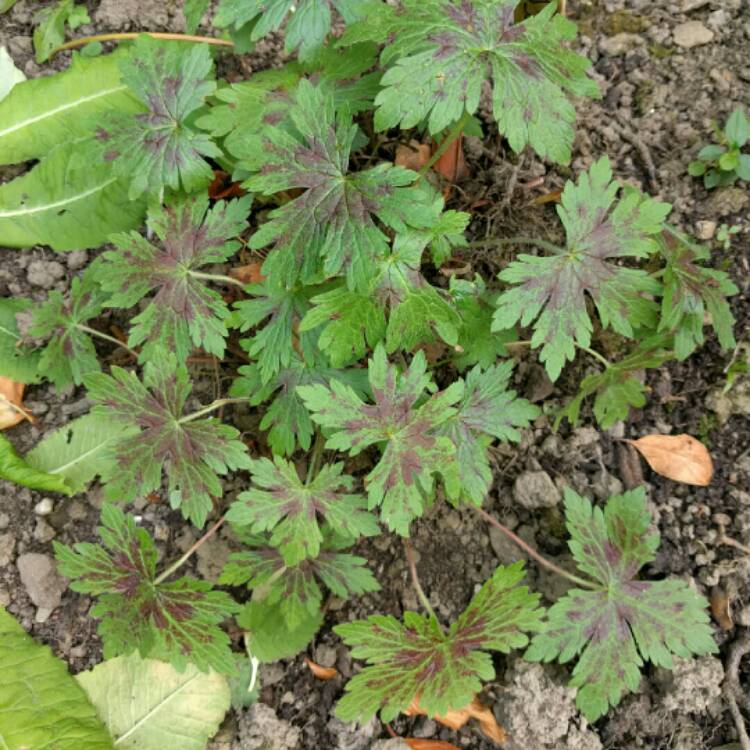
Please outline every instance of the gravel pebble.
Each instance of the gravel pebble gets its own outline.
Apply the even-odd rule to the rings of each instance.
[[[681,47],[687,49],[706,44],[712,41],[715,36],[713,32],[702,23],[698,21],[689,21],[676,26],[673,32],[673,36],[676,44]]]
[[[36,621],[42,623],[46,621],[54,610],[60,605],[63,594],[67,587],[67,582],[57,572],[54,560],[50,556],[37,553],[27,553],[20,556],[17,561],[17,566],[22,583],[31,601],[37,606]]]
[[[516,480],[513,489],[514,499],[523,507],[529,509],[535,509],[547,507],[553,507],[559,503],[561,496],[548,473],[544,471],[523,472]]]

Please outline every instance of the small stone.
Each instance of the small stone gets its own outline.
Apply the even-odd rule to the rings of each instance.
[[[523,507],[530,509],[535,509],[547,507],[554,507],[561,500],[561,494],[546,471],[535,471],[522,474],[514,482],[513,493],[514,499]]]
[[[599,43],[599,49],[601,53],[611,57],[616,57],[624,55],[640,43],[641,39],[637,34],[622,32],[610,37],[603,38]]]
[[[714,215],[721,217],[731,214],[741,212],[747,204],[750,199],[746,191],[741,188],[732,186],[719,188],[712,192],[708,200],[705,205],[705,212]]]
[[[676,26],[673,32],[674,41],[679,46],[683,48],[688,49],[706,44],[712,41],[714,37],[714,33],[702,23],[698,21],[690,21]]]
[[[34,506],[34,511],[36,515],[43,516],[49,515],[53,512],[54,508],[54,501],[50,498],[44,498]]]
[[[696,221],[696,238],[703,240],[709,240],[713,238],[716,232],[718,222],[709,220]]]
[[[321,666],[326,667],[332,667],[335,665],[337,658],[337,650],[331,646],[321,645],[315,649],[314,656],[315,662]]]
[[[197,560],[197,569],[201,577],[210,581],[217,581],[228,559],[231,550],[227,541],[220,536],[216,535],[207,540],[196,552]]]
[[[85,520],[88,516],[88,510],[86,504],[78,500],[74,500],[68,504],[68,515],[71,521],[80,521]]]
[[[10,518],[8,514],[3,511],[0,515],[0,530],[4,530],[8,527],[10,522]]]
[[[686,659],[675,657],[673,670],[659,669],[656,675],[656,680],[662,687],[664,694],[662,705],[668,711],[679,715],[690,714],[704,715],[708,713],[717,717],[722,710],[721,706],[722,684],[724,677],[723,663],[717,658],[709,655],[694,659]]]
[[[73,270],[77,270],[83,267],[88,262],[88,253],[84,250],[79,250],[67,254],[65,259],[69,269]]]
[[[15,550],[16,540],[12,533],[8,532],[9,533],[0,534],[0,569],[6,566],[11,562]]]
[[[54,560],[49,556],[37,553],[27,553],[20,556],[17,561],[17,568],[23,585],[30,599],[37,607],[36,621],[41,623],[46,621],[54,610],[60,605],[62,595],[67,587],[67,582],[57,572]]]
[[[238,723],[239,727],[238,738],[233,745],[233,750],[295,750],[300,747],[301,734],[299,729],[293,726],[288,722],[278,718],[274,710],[263,703],[258,702],[253,704],[240,714]]]
[[[709,14],[707,21],[707,25],[718,32],[722,28],[727,26],[730,21],[730,17],[725,10],[719,9]]]
[[[508,565],[520,559],[527,559],[527,556],[516,544],[497,528],[493,526],[489,526],[488,534],[489,532],[490,545],[499,562],[504,565]]]
[[[370,750],[409,750],[409,746],[401,738],[394,738],[392,739],[378,740],[370,746]]]
[[[4,586],[0,586],[0,606],[7,607],[11,603],[11,599],[9,590]]]
[[[61,263],[54,261],[35,260],[29,264],[27,272],[27,280],[31,285],[49,289],[53,287],[57,281],[65,275],[65,270]]]
[[[48,543],[57,536],[55,529],[41,517],[37,519],[33,534],[33,538],[40,543]]]

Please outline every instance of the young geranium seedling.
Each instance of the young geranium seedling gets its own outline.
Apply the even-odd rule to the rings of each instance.
[[[529,660],[567,662],[578,656],[570,684],[578,689],[576,703],[590,721],[594,721],[619,702],[626,691],[636,690],[641,678],[640,668],[646,660],[668,669],[673,667],[672,655],[685,657],[716,652],[705,599],[680,580],[645,581],[637,578],[638,571],[654,558],[660,540],[658,532],[649,532],[650,520],[643,488],[610,497],[603,511],[569,489],[565,492],[566,523],[571,536],[569,546],[580,571],[590,577],[591,585],[589,589],[573,588],[549,609],[549,622],[543,631],[534,636],[526,655]]]
[[[131,309],[152,292],[149,302],[132,320],[129,342],[131,346],[143,345],[141,360],[148,361],[165,350],[173,350],[182,361],[198,346],[219,357],[223,357],[227,334],[226,320],[230,311],[220,295],[204,283],[214,277],[199,269],[227,261],[241,246],[236,239],[246,227],[251,198],[244,198],[226,202],[222,201],[209,208],[208,195],[177,199],[166,206],[153,207],[149,214],[148,225],[160,242],[154,243],[135,232],[115,235],[111,238],[117,249],[104,252],[96,272],[97,280],[110,295],[107,306]]]
[[[187,577],[166,583],[156,575],[157,548],[145,530],[137,527],[133,517],[125,514],[112,503],[104,503],[101,514],[102,526],[99,531],[104,546],[90,543],[78,543],[69,548],[55,541],[54,546],[61,573],[72,580],[71,588],[75,591],[99,598],[91,614],[102,619],[98,631],[104,642],[105,659],[139,650],[141,656],[165,660],[182,669],[190,662],[205,672],[211,668],[224,673],[235,672],[235,664],[228,637],[219,626],[222,621],[241,609],[227,593],[212,590],[211,583]]]
[[[366,722],[380,710],[381,721],[388,722],[407,709],[416,697],[427,716],[445,715],[450,709],[459,709],[470,703],[482,687],[482,681],[490,680],[496,675],[489,650],[507,653],[528,644],[528,633],[542,628],[543,610],[538,607],[539,596],[519,585],[525,574],[522,562],[507,567],[499,567],[446,633],[434,617],[406,611],[402,622],[391,616],[374,615],[367,619],[336,626],[334,630],[352,649],[352,657],[366,659],[368,665],[347,683],[345,696],[338,703],[336,714],[344,721]]]
[[[549,248],[554,254],[542,256],[520,255],[498,277],[513,286],[498,297],[493,326],[495,330],[505,330],[518,322],[522,325],[534,324],[532,347],[541,347],[540,358],[552,380],[557,380],[566,361],[574,359],[576,346],[587,348],[590,343],[593,324],[587,309],[587,296],[592,297],[603,327],[610,326],[622,336],[633,336],[634,328],[649,322],[655,314],[654,304],[646,296],[659,294],[659,285],[644,270],[624,267],[611,261],[627,257],[646,258],[658,249],[656,238],[671,207],[631,189],[617,202],[620,184],[613,181],[609,158],[603,157],[579,178],[578,184],[567,182],[557,211],[566,231],[566,248]]]
[[[162,488],[162,475],[166,471],[170,504],[199,527],[203,526],[212,507],[212,498],[221,497],[222,487],[219,475],[250,466],[250,459],[236,429],[211,418],[198,418],[203,414],[218,407],[219,402],[193,414],[183,415],[184,407],[192,389],[187,369],[169,352],[163,351],[146,364],[142,381],[133,373],[118,367],[112,367],[112,375],[94,373],[84,377],[89,396],[97,405],[93,411],[115,422],[122,428],[122,434],[109,451],[113,458],[102,475],[108,497],[115,500],[130,500]]]

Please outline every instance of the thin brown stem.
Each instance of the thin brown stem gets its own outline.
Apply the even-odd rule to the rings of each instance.
[[[82,331],[114,344],[125,350],[138,361],[138,353],[121,341],[114,337],[81,323],[79,323],[75,326]]]
[[[117,33],[108,33],[78,38],[65,43],[54,49],[50,56],[51,60],[58,52],[79,47],[94,42],[118,41],[133,40],[144,34],[157,39],[197,43],[203,43],[215,45],[233,47],[233,41],[209,37],[166,32],[119,32]]]
[[[169,567],[155,579],[154,583],[158,584],[162,582],[178,569],[221,527],[227,516],[222,516],[208,531],[187,550],[185,554]]]
[[[435,621],[442,630],[442,628],[435,612],[420,583],[417,572],[416,565],[416,559],[414,550],[408,539],[404,538],[404,546],[413,586],[422,605],[427,612]]]
[[[488,513],[481,508],[472,506],[487,522],[494,526],[509,538],[540,564],[555,573],[582,587],[595,590],[599,588],[594,582],[579,577],[561,568],[545,558],[519,537],[509,529]]]

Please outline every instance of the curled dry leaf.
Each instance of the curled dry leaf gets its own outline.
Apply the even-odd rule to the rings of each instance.
[[[326,681],[336,677],[339,673],[334,667],[324,667],[316,663],[309,658],[305,658],[305,662],[315,676],[319,679]]]
[[[503,728],[498,724],[490,709],[474,697],[471,703],[460,709],[450,711],[444,715],[437,715],[430,717],[450,728],[457,730],[461,728],[471,719],[476,719],[481,730],[487,737],[500,744],[506,741],[507,735]],[[409,716],[418,715],[426,715],[419,704],[419,700],[417,695],[405,713]]]
[[[731,630],[734,626],[731,610],[731,596],[720,586],[714,586],[711,592],[710,601],[711,612],[715,620],[720,626],[725,631]]]
[[[404,738],[404,741],[411,750],[459,750],[455,745],[444,741],[427,739],[411,738]]]
[[[252,263],[234,268],[229,271],[230,276],[245,284],[251,284],[263,282],[266,277],[261,273],[263,262],[252,262]]]
[[[678,435],[649,435],[637,440],[623,440],[638,450],[653,470],[659,474],[675,481],[693,485],[704,486],[709,485],[713,472],[713,463],[706,447],[698,440],[687,434]]]
[[[24,409],[22,402],[25,385],[5,377],[0,377],[0,430],[4,430],[14,426],[26,418],[33,423],[35,421],[32,415]]]

